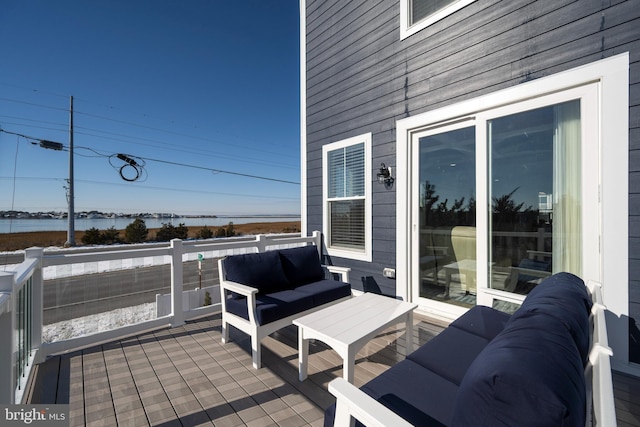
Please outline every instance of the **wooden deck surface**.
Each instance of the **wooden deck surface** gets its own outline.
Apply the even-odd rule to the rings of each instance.
[[[251,366],[250,343],[245,335],[232,329],[230,344],[221,344],[220,314],[171,329],[163,329],[53,358],[38,366],[36,378],[27,393],[29,403],[68,403],[70,407],[70,425],[105,426],[322,426],[324,410],[335,401],[327,389],[328,382],[342,374],[342,362],[337,354],[318,341],[310,345],[309,376],[303,383],[298,380],[297,329],[290,326],[263,341],[263,367],[256,371]],[[396,327],[390,327],[373,340],[356,356],[355,383],[359,387],[404,358],[397,352],[404,341]],[[614,372],[616,408],[619,427],[640,426],[640,380]],[[418,344],[423,344],[442,330],[442,325],[416,314],[414,335]]]

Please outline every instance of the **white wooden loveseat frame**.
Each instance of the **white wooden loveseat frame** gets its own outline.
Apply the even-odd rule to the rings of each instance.
[[[251,340],[253,367],[258,370],[261,366],[261,341],[271,334],[287,326],[292,325],[293,320],[302,316],[322,309],[345,300],[350,297],[338,299],[272,322],[261,325],[257,322],[256,305],[256,299],[259,289],[226,279],[224,259],[218,260],[220,284],[222,316],[222,343],[226,343],[229,339],[229,324],[250,336]],[[227,311],[226,302],[227,292],[233,292],[247,298],[248,320]],[[337,274],[342,282],[349,283],[349,276],[350,268],[327,265],[322,265],[331,275]],[[321,246],[316,244],[317,236],[314,232],[313,242],[317,248],[319,257],[321,257]]]
[[[587,386],[587,425],[608,427],[617,425],[614,400],[610,358],[614,354],[608,344],[605,315],[606,308],[602,302],[602,287],[600,283],[590,280],[587,284],[593,303],[590,318],[591,336],[590,350],[585,371],[585,378]],[[336,409],[334,426],[339,427],[353,426],[353,418],[370,427],[375,426],[380,427],[384,426],[405,427],[412,426],[407,421],[356,387],[341,378],[336,378],[329,383],[329,390],[336,398]]]

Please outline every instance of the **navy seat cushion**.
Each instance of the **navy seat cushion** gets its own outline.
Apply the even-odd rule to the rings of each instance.
[[[319,281],[296,287],[295,291],[311,295],[313,299],[315,306],[317,306],[334,301],[341,298],[347,297],[351,295],[351,288],[350,284],[334,280],[321,279]]]
[[[259,325],[264,325],[315,307],[312,295],[292,290],[286,290],[284,291],[276,292],[266,295],[258,295],[256,298],[256,320]],[[227,299],[226,305],[227,311],[248,320],[249,318],[246,297],[232,299]]]
[[[290,288],[289,282],[283,270],[280,260],[280,254],[276,251],[269,251],[265,252],[229,256],[223,260],[226,274],[226,279],[232,281],[257,288],[260,294],[267,294],[272,292]]]
[[[570,333],[553,317],[543,313],[530,312],[509,322],[505,330],[486,346],[471,365],[460,386],[453,411],[452,426],[585,426],[586,391],[582,361]]]
[[[434,426],[447,425],[451,418],[454,401],[458,386],[410,360],[405,359],[369,382],[360,389],[414,425],[419,426]],[[325,426],[332,426],[334,419],[334,408],[329,408],[325,413]]]
[[[293,288],[294,287],[324,279],[324,271],[321,265],[318,251],[316,246],[305,246],[281,250],[279,252],[283,270]]]
[[[470,365],[478,355],[486,346],[489,342],[489,340],[461,329],[449,327],[436,336],[409,355],[406,358],[430,370],[457,385],[461,383]]]
[[[499,334],[505,327],[511,317],[511,315],[489,307],[479,305],[472,308],[449,325],[457,328],[490,340]]]
[[[511,323],[521,316],[527,316],[530,312],[542,313],[555,318],[567,329],[573,338],[579,351],[584,365],[588,357],[590,341],[590,329],[589,316],[592,304],[591,299],[582,279],[569,273],[558,273],[546,279],[532,290],[521,306],[512,316]]]

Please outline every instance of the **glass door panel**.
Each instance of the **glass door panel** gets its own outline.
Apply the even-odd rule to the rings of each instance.
[[[476,213],[475,198],[476,180],[475,127],[472,126],[424,136],[418,138],[418,180],[417,195],[418,199],[419,251],[419,296],[425,298],[465,307],[470,307],[476,304]]]
[[[497,118],[487,121],[487,137],[489,145],[489,228],[490,232],[489,251],[489,263],[490,269],[489,288],[525,295],[544,278],[557,271],[581,272],[581,170],[580,101],[576,100]]]

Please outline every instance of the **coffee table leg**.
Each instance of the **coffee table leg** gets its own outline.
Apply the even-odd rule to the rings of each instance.
[[[298,335],[299,357],[299,380],[304,381],[307,377],[308,354],[309,348],[309,340],[304,338],[304,328],[298,326]]]
[[[413,311],[409,311],[406,316],[406,321],[405,344],[405,356],[406,356],[413,352],[414,347],[413,330]]]
[[[356,349],[351,346],[347,348],[347,350],[343,358],[343,378],[350,383],[353,384],[354,379],[355,361]]]

